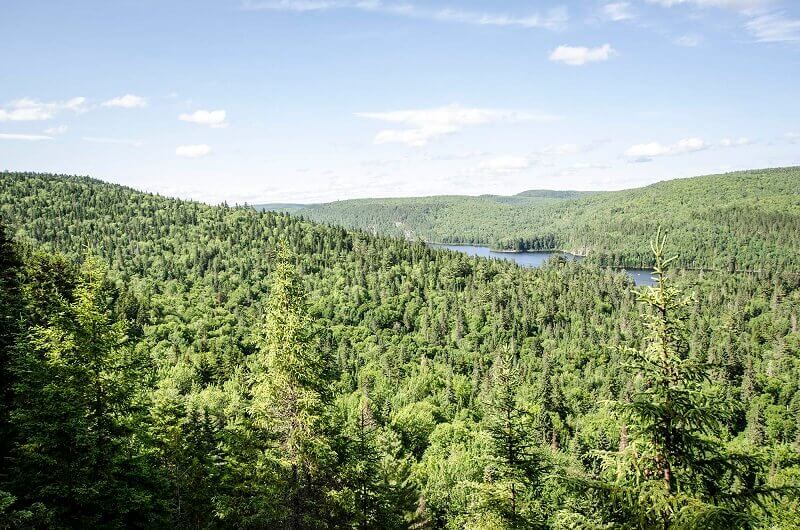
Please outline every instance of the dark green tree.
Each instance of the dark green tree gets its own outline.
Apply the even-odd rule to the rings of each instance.
[[[507,528],[525,528],[544,526],[543,513],[537,508],[537,499],[541,494],[542,483],[548,464],[545,453],[535,440],[533,416],[528,406],[519,397],[520,375],[510,348],[502,348],[497,352],[491,372],[491,386],[486,406],[485,426],[491,440],[490,446],[492,459],[485,472],[481,503],[481,511],[487,510],[497,515]]]
[[[26,287],[29,302],[38,306],[19,348],[12,368],[15,380],[12,418],[15,428],[11,462],[12,487],[23,506],[45,506],[53,526],[83,526],[106,527],[152,523],[158,520],[160,504],[151,498],[152,486],[145,455],[136,431],[144,413],[136,394],[143,377],[141,364],[128,344],[124,321],[116,320],[111,310],[113,288],[107,277],[105,266],[95,258],[87,258],[80,270],[72,273],[74,280],[69,280],[69,267],[57,258],[38,256],[25,273],[38,281]]]

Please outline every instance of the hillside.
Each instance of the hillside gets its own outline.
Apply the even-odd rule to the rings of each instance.
[[[669,319],[638,299],[625,275],[590,263],[554,260],[539,270],[432,249],[424,244],[323,225],[291,215],[171,199],[83,177],[5,172],[0,174],[0,405],[0,528],[475,528],[660,527],[677,505],[688,527],[797,528],[798,496],[761,495],[797,479],[800,432],[800,281],[795,276],[683,272],[669,275],[668,303]],[[646,457],[629,468],[630,450],[659,444],[663,414],[671,415],[670,432],[681,435],[673,467],[676,486],[663,487],[663,456]],[[655,366],[665,366],[680,398],[674,403],[649,384],[667,379]],[[632,404],[658,416],[656,421],[619,411]],[[647,354],[663,356],[641,370],[625,368]],[[660,321],[669,349],[652,332]],[[651,491],[669,504],[653,509]],[[688,307],[672,287],[694,296]],[[606,495],[603,488],[630,491],[635,495]],[[669,254],[684,250],[668,242]],[[551,204],[565,199],[536,197]]]
[[[393,199],[362,199],[307,206],[294,212],[313,220],[407,238],[446,243],[490,245],[495,248],[514,250],[560,249],[588,256],[591,260],[605,265],[639,267],[652,265],[646,242],[659,225],[669,232],[675,245],[681,249],[680,266],[732,270],[800,270],[800,167],[737,172],[666,181],[640,188],[614,192],[591,193],[531,191],[508,197],[490,196],[449,196]]]
[[[269,203],[267,204],[262,204],[252,205],[252,209],[253,208],[258,211],[267,211],[287,213],[292,213],[310,206],[308,205],[292,203]]]

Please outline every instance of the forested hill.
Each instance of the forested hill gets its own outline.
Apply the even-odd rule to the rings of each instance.
[[[785,168],[745,171],[660,182],[646,187],[615,192],[589,193],[532,191],[509,197],[487,196],[449,196],[395,199],[359,199],[309,206],[294,212],[313,220],[413,239],[420,238],[431,242],[477,244],[512,250],[534,250],[559,249],[586,255],[592,260],[606,265],[639,267],[653,264],[646,242],[659,225],[668,230],[675,245],[681,249],[680,266],[729,270],[800,270],[800,167]]]
[[[638,298],[625,274],[591,264],[556,259],[541,269],[523,269],[507,261],[477,259],[411,242],[318,224],[291,215],[174,200],[80,177],[2,172],[0,180],[0,528],[292,528],[296,529],[661,528],[797,528],[800,523],[796,484],[800,475],[800,280],[793,275],[675,272],[664,288],[649,289]],[[683,252],[678,244],[667,241],[668,254]]]

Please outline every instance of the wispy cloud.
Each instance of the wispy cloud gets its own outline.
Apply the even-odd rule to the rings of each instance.
[[[507,26],[525,28],[540,28],[554,30],[563,28],[568,20],[567,10],[563,7],[554,8],[542,13],[532,13],[523,15],[476,11],[453,8],[433,8],[403,1],[369,0],[270,0],[258,1],[248,0],[243,3],[243,8],[247,10],[266,10],[295,12],[299,13],[338,10],[350,10],[447,22],[489,26]]]
[[[52,136],[45,135],[27,134],[5,133],[0,133],[0,140],[11,140],[32,141],[53,140]]]
[[[782,11],[776,8],[777,0],[648,0],[649,3],[670,7],[684,5],[699,8],[714,8],[725,9],[737,13],[746,19],[743,27],[759,42],[795,42],[800,41],[800,19],[788,16]]]
[[[529,168],[534,163],[529,157],[513,156],[497,156],[484,161],[479,164],[479,170],[482,172],[489,172],[495,174],[499,174],[503,175],[516,173]]]
[[[429,109],[404,110],[383,112],[366,112],[356,113],[356,116],[406,126],[401,129],[388,129],[378,132],[374,140],[376,144],[393,143],[400,143],[415,147],[420,147],[437,138],[457,132],[467,127],[502,122],[539,121],[551,121],[559,119],[557,116],[518,111],[484,108],[466,108],[456,104],[447,106]]]
[[[625,151],[625,157],[634,162],[649,162],[655,157],[679,155],[689,153],[710,149],[716,149],[742,147],[753,144],[753,141],[746,137],[732,138],[723,138],[718,142],[707,142],[699,138],[694,137],[683,139],[674,144],[666,145],[656,142],[645,143],[633,145]]]
[[[749,145],[753,143],[749,138],[745,137],[740,137],[738,138],[723,138],[717,145],[720,147],[733,147]]]
[[[148,103],[146,98],[131,94],[127,94],[122,96],[116,97],[102,103],[102,106],[107,107],[114,107],[130,109],[135,108],[142,108],[147,107]]]
[[[197,124],[204,125],[214,128],[224,128],[228,126],[226,119],[226,110],[215,110],[211,111],[205,110],[198,110],[192,113],[184,113],[179,115],[179,120]]]
[[[603,15],[606,19],[613,21],[620,21],[629,20],[635,18],[633,12],[632,12],[630,3],[624,1],[622,2],[613,2],[605,4],[602,9]]]
[[[198,158],[206,156],[210,154],[211,150],[210,146],[203,144],[197,144],[193,145],[182,145],[177,147],[175,152],[177,156],[187,158]]]
[[[69,128],[67,125],[61,124],[62,125],[55,126],[45,129],[45,134],[50,135],[59,135],[63,134],[67,132]]]
[[[562,62],[568,65],[579,66],[592,62],[599,62],[606,61],[617,52],[609,44],[593,48],[578,46],[571,46],[563,45],[559,46],[549,54],[550,61]]]
[[[746,27],[751,34],[760,42],[795,42],[800,41],[800,19],[787,17],[781,13],[771,13],[752,18],[746,23]]]
[[[68,110],[76,112],[82,112],[86,110],[86,98],[82,97],[76,97],[65,101],[57,102],[43,102],[30,98],[23,98],[12,102],[5,107],[0,108],[0,122],[9,121],[40,121],[52,119],[59,112],[63,110]]]
[[[699,46],[702,42],[702,36],[698,35],[683,35],[678,37],[673,40],[674,44],[685,47],[695,47]]]
[[[712,7],[728,9],[749,13],[770,7],[775,2],[772,0],[647,0],[649,3],[669,7],[684,5],[703,8]]]
[[[699,138],[687,138],[681,140],[674,144],[670,145],[666,145],[656,142],[637,144],[630,147],[624,153],[626,157],[636,162],[649,162],[655,157],[678,155],[707,149],[709,146],[706,142]]]
[[[551,145],[544,147],[540,152],[545,155],[560,156],[571,155],[579,153],[582,149],[579,145],[572,143],[567,143],[563,144]]]
[[[136,140],[102,137],[95,137],[89,136],[87,137],[82,137],[83,140],[89,142],[94,143],[109,144],[124,145],[132,147],[140,147],[144,144],[140,141]]]

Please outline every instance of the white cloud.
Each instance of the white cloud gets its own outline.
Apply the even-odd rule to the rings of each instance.
[[[266,10],[295,12],[299,13],[338,10],[351,10],[447,22],[489,26],[512,26],[524,28],[541,28],[553,30],[562,29],[569,18],[565,8],[556,8],[543,13],[520,15],[474,11],[452,8],[433,8],[403,1],[371,0],[279,0],[255,1],[249,0],[244,2],[244,8],[248,10]]]
[[[719,147],[732,147],[748,145],[752,143],[751,140],[745,137],[735,138],[736,139],[728,138],[724,138],[718,143]]]
[[[43,135],[26,134],[4,133],[0,133],[0,140],[12,140],[33,141],[50,140],[54,139],[51,136]]]
[[[131,146],[132,147],[140,147],[144,144],[141,141],[115,138],[101,137],[83,137],[82,140],[93,143],[111,144]]]
[[[69,129],[67,125],[62,124],[62,125],[55,126],[53,127],[47,128],[44,132],[49,135],[60,135],[66,133]]]
[[[622,2],[614,2],[603,5],[603,14],[606,19],[613,21],[622,21],[635,18],[630,8],[630,2]]]
[[[368,112],[356,113],[356,116],[406,126],[402,129],[387,129],[379,132],[374,139],[376,144],[393,143],[400,143],[415,147],[421,147],[436,138],[457,132],[465,127],[502,122],[537,121],[551,121],[559,118],[555,116],[536,114],[524,112],[483,108],[466,108],[459,105],[451,105],[438,108],[381,112]]]
[[[624,152],[626,157],[638,159],[648,159],[655,156],[660,156],[668,154],[670,152],[670,148],[657,142],[649,142],[651,143],[637,144],[630,147]]]
[[[190,114],[184,113],[179,115],[179,120],[212,127],[213,128],[222,128],[227,127],[226,116],[226,110],[215,110],[211,111],[205,110],[198,110]]]
[[[607,60],[613,55],[617,53],[609,44],[605,44],[596,48],[578,47],[563,45],[559,46],[551,52],[549,59],[552,61],[562,62],[568,65],[577,66],[583,65],[590,62],[598,62]]]
[[[177,147],[175,152],[177,156],[188,158],[197,158],[206,156],[210,154],[211,150],[210,146],[203,144],[198,144],[194,145],[182,145]]]
[[[796,143],[800,142],[800,133],[796,132],[788,132],[783,136],[791,143]]]
[[[800,19],[787,18],[781,14],[773,13],[755,17],[749,20],[746,24],[747,30],[760,42],[795,42],[800,41]]]
[[[676,38],[673,42],[677,45],[685,47],[695,47],[700,45],[702,41],[702,36],[698,35],[684,35]]]
[[[102,103],[102,106],[109,107],[114,107],[130,109],[135,108],[142,108],[147,107],[148,104],[146,98],[131,94],[127,94],[122,96],[116,97]]]
[[[717,8],[730,10],[738,13],[746,18],[745,29],[759,42],[795,42],[800,41],[800,19],[788,17],[782,12],[774,9],[777,2],[773,0],[647,0],[651,3],[667,7],[682,5],[693,6],[699,8]]]
[[[528,168],[531,166],[531,160],[525,157],[515,156],[498,156],[484,161],[479,164],[479,169],[485,172],[490,172],[496,174],[510,174],[518,172]]]
[[[766,8],[773,3],[772,0],[648,0],[649,3],[669,7],[680,5],[686,5],[704,8],[711,7],[729,9],[747,13]]]
[[[653,142],[633,145],[624,152],[625,156],[637,162],[643,162],[650,161],[653,157],[677,155],[694,152],[706,149],[710,146],[700,138],[687,138],[681,140],[674,144],[670,145],[665,145],[658,142]]]
[[[76,112],[81,112],[85,111],[86,98],[82,97],[77,97],[61,102],[42,102],[29,98],[23,98],[12,102],[4,108],[0,108],[0,122],[9,121],[41,121],[51,119],[59,112],[63,110],[68,110]]]

